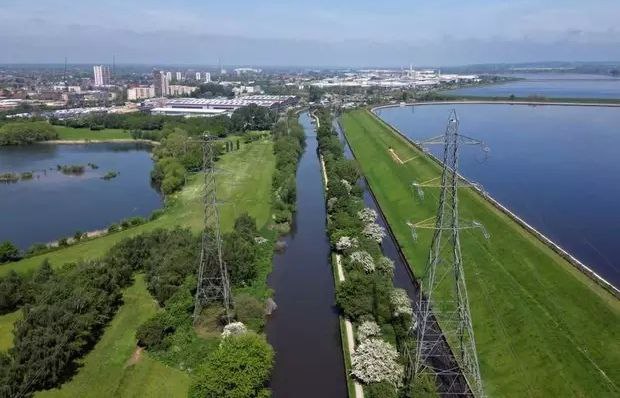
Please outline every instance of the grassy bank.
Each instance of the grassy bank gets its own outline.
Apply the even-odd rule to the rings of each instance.
[[[616,104],[620,104],[620,99],[608,98],[583,98],[553,97],[543,97],[501,96],[487,96],[465,95],[454,94],[449,91],[445,91],[438,93],[440,97],[436,100],[440,102],[443,101],[492,101],[527,102],[554,103],[596,104],[608,104],[612,105]]]
[[[94,141],[120,139],[132,139],[130,133],[125,130],[119,129],[111,129],[91,130],[87,128],[75,128],[63,126],[54,126],[54,128],[58,134],[58,140],[89,140]]]
[[[240,146],[240,150],[225,154],[218,163],[225,172],[217,180],[219,197],[226,202],[221,208],[221,220],[224,231],[229,231],[232,227],[235,217],[246,211],[256,219],[260,230],[268,221],[270,216],[270,185],[274,167],[273,146],[270,141],[260,141]],[[0,266],[0,275],[4,275],[13,269],[20,273],[35,270],[46,257],[56,267],[68,262],[76,261],[80,259],[92,259],[100,257],[111,247],[122,239],[159,228],[172,228],[176,226],[188,227],[197,232],[203,228],[203,182],[201,173],[190,176],[186,185],[181,191],[169,197],[163,215],[155,220],[136,227],[83,242],[58,250]]]
[[[134,285],[125,290],[123,297],[124,303],[95,347],[82,361],[83,366],[72,380],[60,388],[37,393],[37,397],[134,397],[138,396],[161,397],[186,397],[190,379],[186,373],[169,367],[149,357],[148,353],[136,349],[135,332],[140,325],[158,311],[158,305],[146,288],[143,275],[137,275]]]
[[[617,365],[620,361],[620,302],[573,267],[532,235],[472,191],[463,189],[460,193],[460,210],[463,218],[477,220],[483,223],[492,236],[487,242],[479,232],[463,232],[462,237],[462,250],[482,375],[486,393],[490,396],[608,396],[618,392],[620,373]],[[387,150],[392,147],[402,160],[422,154],[367,111],[358,110],[343,114],[342,123],[353,151],[415,274],[420,276],[425,266],[431,238],[431,232],[420,232],[417,243],[412,241],[407,221],[418,221],[434,216],[439,192],[426,189],[426,197],[422,202],[413,196],[410,185],[413,180],[423,181],[439,176],[439,166],[423,155],[405,164],[397,164]]]
[[[7,314],[0,315],[0,352],[9,350],[13,345],[13,326],[17,320],[21,319],[22,315],[21,309]]]

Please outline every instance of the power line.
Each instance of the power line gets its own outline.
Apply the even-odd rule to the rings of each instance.
[[[201,141],[203,148],[203,169],[205,186],[204,207],[204,221],[205,227],[202,237],[202,243],[194,310],[193,316],[195,325],[203,308],[211,304],[222,303],[226,312],[226,319],[229,324],[232,317],[232,299],[227,268],[223,259],[222,240],[218,204],[217,199],[214,160],[215,138],[205,133]]]
[[[418,229],[430,229],[434,231],[425,273],[420,284],[422,288],[415,311],[415,325],[412,329],[416,339],[415,353],[409,352],[409,367],[408,378],[415,383],[425,383],[431,381],[437,385],[440,395],[485,396],[480,374],[461,252],[460,230],[474,228],[482,230],[485,237],[490,237],[482,225],[476,221],[465,222],[459,219],[458,192],[459,187],[467,186],[458,173],[458,157],[460,145],[482,145],[481,141],[459,134],[459,122],[455,110],[452,110],[444,134],[418,143],[420,146],[434,144],[443,145],[443,164],[441,177],[422,183],[413,183],[414,188],[421,194],[423,188],[440,188],[439,204],[436,216],[416,223],[409,223],[415,240]]]

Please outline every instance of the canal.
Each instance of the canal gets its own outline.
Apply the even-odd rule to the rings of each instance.
[[[309,115],[306,111],[299,116],[307,138],[305,150],[300,160],[297,172],[297,210],[290,233],[282,238],[287,247],[284,251],[275,255],[273,271],[268,280],[269,285],[275,290],[274,299],[278,307],[268,320],[266,327],[267,339],[276,351],[276,360],[271,382],[273,397],[347,397],[344,365],[340,335],[338,311],[335,305],[334,281],[330,261],[330,247],[326,233],[326,215],[324,190],[317,150],[316,132]]]

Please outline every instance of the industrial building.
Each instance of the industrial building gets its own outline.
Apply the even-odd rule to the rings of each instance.
[[[150,112],[154,114],[173,115],[198,116],[211,116],[223,114],[230,114],[235,110],[248,105],[253,104],[275,109],[282,109],[296,104],[298,99],[296,96],[262,95],[254,95],[252,96],[247,96],[236,99],[227,99],[223,98],[205,99],[191,98],[173,99],[167,100],[163,106],[152,108]]]

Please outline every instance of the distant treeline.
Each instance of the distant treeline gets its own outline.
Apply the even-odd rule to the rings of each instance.
[[[5,124],[0,127],[0,146],[29,144],[40,141],[52,140],[58,138],[58,134],[52,126],[46,122],[40,121],[30,121],[28,122],[13,122]]]
[[[109,129],[122,129],[132,131],[144,131],[146,135],[150,131],[159,130],[163,136],[177,129],[182,129],[189,135],[199,135],[207,131],[213,135],[224,136],[233,133],[239,133],[251,130],[268,130],[273,124],[277,115],[273,110],[253,104],[236,110],[231,117],[223,116],[218,116],[206,118],[197,117],[191,118],[186,118],[182,116],[174,116],[154,115],[143,113],[113,114],[105,113],[94,113],[75,118],[61,120],[57,119],[50,119],[50,123],[75,128],[88,128],[92,130]]]

